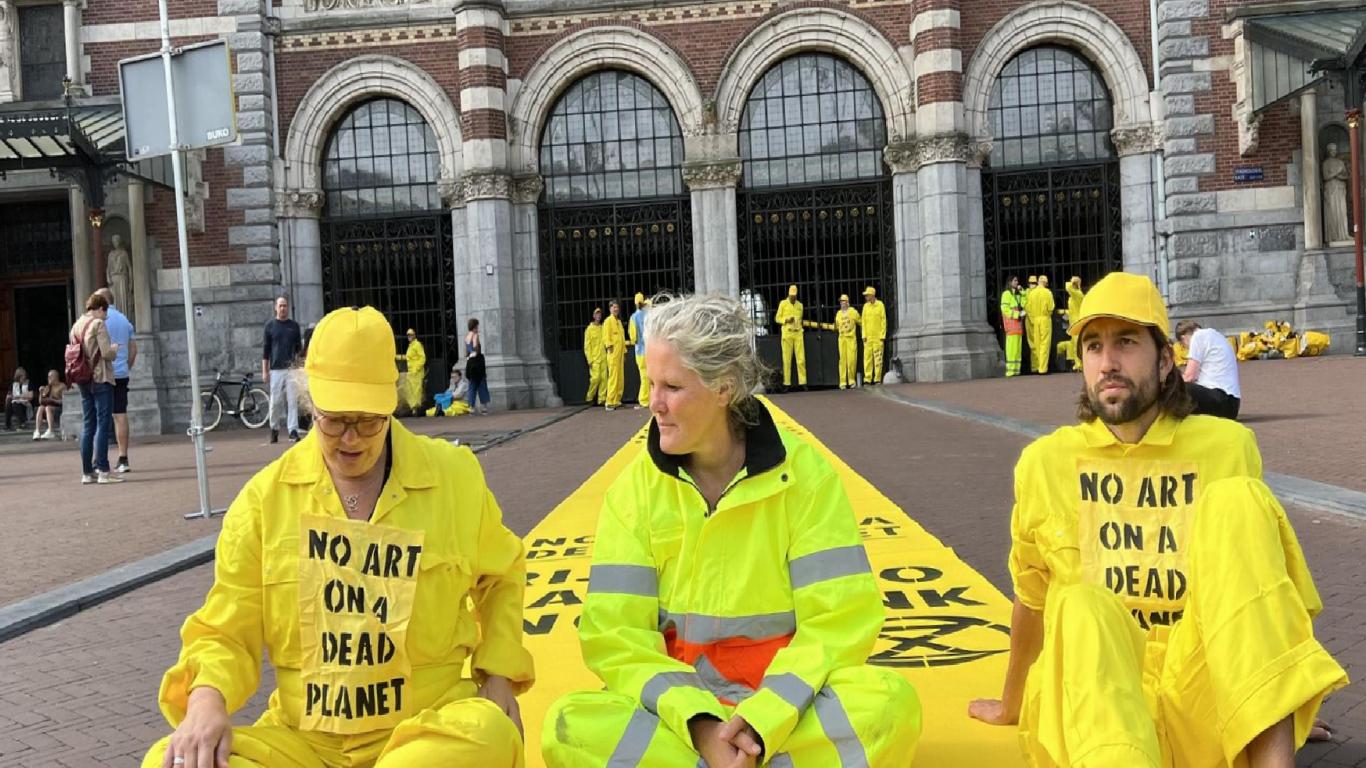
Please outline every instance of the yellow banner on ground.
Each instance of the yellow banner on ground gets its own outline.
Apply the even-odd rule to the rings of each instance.
[[[898,669],[917,689],[924,713],[924,729],[914,765],[930,767],[972,765],[1023,766],[1014,728],[990,727],[969,719],[966,713],[970,699],[998,695],[1004,676],[1009,645],[1008,630],[1011,603],[992,585],[840,459],[797,422],[768,401],[775,422],[815,446],[838,469],[860,523],[866,549],[884,595],[888,618],[869,663]],[[542,719],[553,701],[572,690],[601,689],[602,683],[583,665],[576,627],[587,591],[593,539],[601,503],[608,487],[644,447],[646,437],[643,429],[527,535],[528,571],[524,625],[527,645],[537,662],[537,684],[521,698],[529,766],[543,766],[539,746]]]

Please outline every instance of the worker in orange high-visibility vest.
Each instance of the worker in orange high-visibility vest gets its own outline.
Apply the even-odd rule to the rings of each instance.
[[[884,766],[911,764],[922,719],[914,688],[894,670],[866,665],[885,618],[881,595],[862,544],[853,510],[836,470],[812,446],[775,425],[766,407],[750,394],[760,382],[761,365],[752,349],[752,316],[736,298],[714,295],[655,303],[648,321],[649,365],[655,385],[647,445],[607,491],[597,527],[588,593],[579,630],[584,662],[604,682],[605,690],[570,693],[551,706],[542,725],[542,750],[548,767],[769,765],[820,768],[834,764]]]

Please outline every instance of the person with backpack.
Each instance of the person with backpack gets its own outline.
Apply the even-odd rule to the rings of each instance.
[[[82,484],[120,484],[124,480],[111,474],[108,458],[108,443],[113,430],[112,412],[114,381],[113,363],[118,351],[118,345],[112,342],[106,324],[109,302],[101,295],[95,292],[85,302],[86,311],[72,327],[65,355],[65,377],[68,384],[77,386],[81,394],[83,423],[81,437]]]

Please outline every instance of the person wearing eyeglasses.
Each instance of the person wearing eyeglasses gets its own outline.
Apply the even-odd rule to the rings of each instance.
[[[517,696],[533,684],[533,661],[521,642],[525,559],[522,543],[502,523],[501,512],[470,449],[411,433],[395,418],[397,371],[393,330],[378,310],[341,308],[322,318],[311,341],[299,388],[316,428],[248,482],[228,510],[217,544],[214,582],[203,605],[183,623],[179,659],[162,680],[158,702],[175,732],[152,747],[142,766],[206,768],[456,765],[519,768],[525,763]],[[277,680],[266,712],[254,724],[234,726],[230,717],[255,693],[267,651]]]

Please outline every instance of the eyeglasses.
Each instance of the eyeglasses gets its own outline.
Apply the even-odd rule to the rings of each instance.
[[[337,416],[316,412],[314,422],[322,433],[330,437],[342,437],[350,429],[354,429],[357,435],[361,437],[372,437],[380,433],[389,420],[387,416],[372,416],[350,419],[344,419]]]

